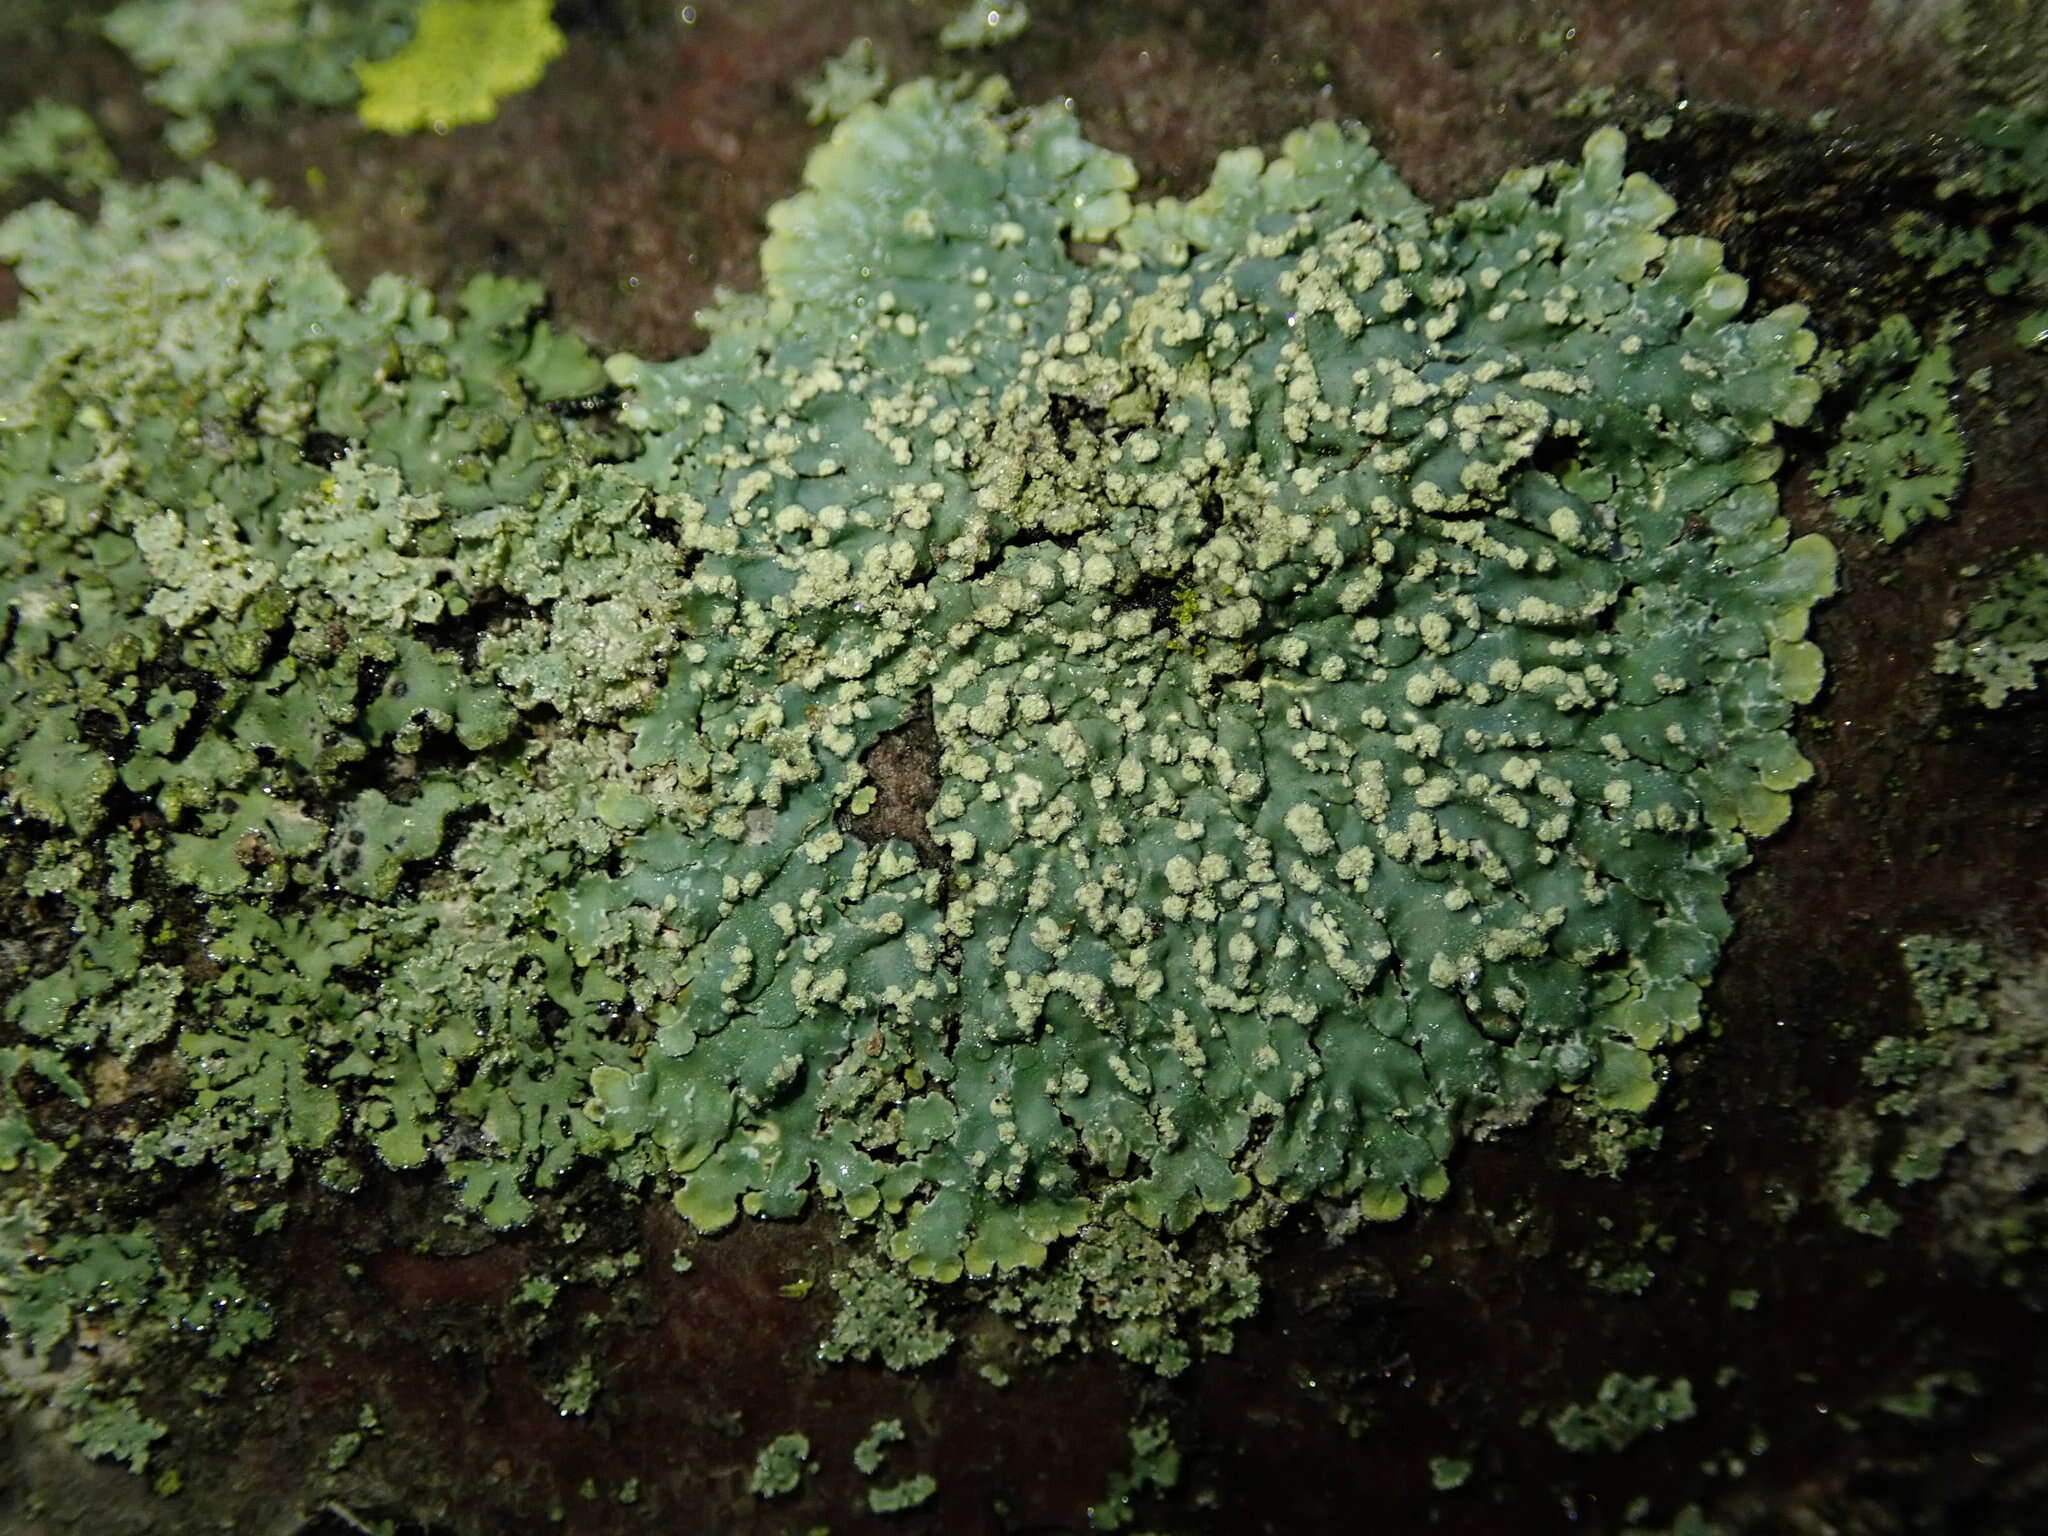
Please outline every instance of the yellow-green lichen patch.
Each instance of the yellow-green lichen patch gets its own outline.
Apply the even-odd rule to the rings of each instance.
[[[544,1389],[543,1395],[554,1404],[562,1417],[579,1417],[588,1413],[601,1385],[592,1357],[585,1354],[560,1379]]]
[[[82,1233],[57,1230],[29,1205],[17,1202],[0,1211],[0,1304],[12,1345],[0,1365],[0,1393],[49,1404],[62,1416],[71,1437],[88,1455],[110,1457],[142,1472],[168,1428],[138,1407],[139,1385],[128,1372],[146,1352],[182,1341],[210,1361],[227,1361],[270,1334],[269,1307],[249,1295],[233,1265],[203,1266],[191,1255],[163,1243],[147,1223],[128,1230]]]
[[[891,1514],[905,1512],[925,1505],[937,1492],[937,1480],[929,1474],[919,1473],[894,1484],[872,1487],[867,1491],[866,1500],[870,1512],[877,1514]]]
[[[873,1477],[880,1471],[888,1446],[906,1440],[906,1434],[900,1419],[877,1420],[855,1448],[852,1457],[855,1466],[864,1476]]]
[[[889,86],[888,67],[880,61],[870,37],[856,37],[841,53],[826,60],[815,77],[802,83],[799,88],[806,105],[808,119],[813,125],[839,121],[860,107],[877,100]]]
[[[1061,1253],[1057,1263],[999,1278],[978,1289],[977,1299],[997,1314],[1014,1319],[1024,1330],[1027,1348],[1049,1355],[1070,1347],[1089,1348],[1098,1340],[1120,1356],[1171,1377],[1185,1369],[1198,1352],[1228,1352],[1234,1345],[1236,1328],[1256,1314],[1261,1296],[1256,1264],[1261,1251],[1252,1231],[1257,1219],[1232,1221],[1210,1251],[1195,1254],[1144,1226],[1129,1213],[1121,1211],[1083,1230]]]
[[[524,1215],[540,1146],[573,1157],[594,1067],[625,1054],[574,1025],[550,1042],[505,943],[568,868],[562,848],[612,838],[663,803],[612,766],[627,748],[601,731],[492,755],[569,674],[580,684],[563,718],[596,722],[650,694],[667,654],[663,630],[637,611],[613,639],[558,634],[552,621],[626,601],[661,558],[618,561],[620,537],[641,538],[644,496],[590,472],[599,437],[541,403],[592,378],[588,355],[533,322],[534,291],[494,280],[471,286],[455,322],[393,279],[353,301],[325,269],[308,231],[217,171],[198,183],[110,189],[96,225],[43,205],[10,222],[0,238],[30,293],[4,330],[0,594],[10,618],[0,672],[0,784],[14,813],[36,817],[58,835],[9,849],[10,884],[67,912],[70,956],[9,978],[0,1164],[44,1174],[62,1158],[19,1095],[30,1069],[81,1105],[90,1095],[69,1064],[154,1057],[167,1095],[158,1113],[127,1123],[122,1158],[136,1170],[204,1166],[230,1178],[284,1178],[309,1165],[346,1184],[345,1136],[403,1167],[440,1155],[451,1110],[475,1128],[467,1155],[444,1158],[480,1211],[504,1223]],[[478,879],[421,903],[421,879],[456,851],[497,775],[512,793]],[[24,1251],[0,1241],[0,1261],[43,1275],[63,1244],[128,1240],[93,1217]],[[428,632],[488,594],[507,607],[489,636],[459,648]],[[22,1279],[1,1300],[17,1338],[33,1338],[36,1288]],[[43,1191],[27,1182],[9,1189],[10,1221],[45,1221]],[[151,1264],[134,1273],[138,1307],[176,1284]],[[447,744],[462,771],[424,771],[414,754]],[[383,986],[411,953],[425,979]]]
[[[391,134],[489,121],[501,100],[533,87],[567,43],[552,19],[552,0],[423,0],[412,40],[388,58],[357,63],[354,70],[362,91],[357,113],[365,125]]]
[[[336,1436],[329,1446],[324,1457],[324,1464],[329,1471],[340,1471],[352,1461],[370,1439],[383,1434],[383,1426],[373,1405],[365,1402],[360,1409],[354,1427]]]
[[[838,1302],[831,1329],[820,1346],[820,1357],[828,1361],[875,1360],[893,1370],[910,1370],[939,1358],[951,1349],[956,1339],[933,1315],[925,1287],[903,1271],[860,1254],[844,1269],[833,1273],[830,1282]]]

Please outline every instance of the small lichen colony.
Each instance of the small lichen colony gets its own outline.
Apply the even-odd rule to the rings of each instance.
[[[1957,638],[1940,641],[1935,648],[1935,672],[1964,676],[1983,708],[1996,709],[2037,687],[2048,660],[2048,555],[2036,554],[2016,559],[2000,572],[1983,596],[1966,609]]]
[[[502,99],[533,87],[567,41],[552,19],[553,0],[423,0],[414,36],[392,57],[360,61],[353,67],[363,92],[357,114],[366,125],[390,133],[405,133],[431,128],[444,133],[452,125],[488,121]]]
[[[171,1086],[123,1131],[133,1166],[208,1165],[235,1177],[441,1163],[490,1222],[511,1225],[578,1159],[662,1187],[701,1228],[823,1203],[876,1228],[893,1263],[928,1281],[1036,1265],[1085,1226],[1114,1216],[1171,1234],[1254,1199],[1336,1201],[1375,1218],[1440,1194],[1459,1129],[1514,1117],[1557,1084],[1636,1109],[1654,1093],[1654,1050],[1691,1028],[1727,927],[1726,881],[1808,771],[1787,730],[1821,678],[1805,620],[1832,583],[1832,550],[1778,518],[1774,424],[1803,420],[1816,395],[1797,311],[1754,315],[1712,241],[1658,233],[1674,206],[1603,129],[1576,163],[1514,173],[1491,196],[1433,215],[1354,132],[1325,126],[1225,158],[1200,198],[1133,206],[1134,171],[1053,109],[1006,115],[999,88],[914,84],[851,114],[771,219],[761,294],[723,303],[701,356],[597,365],[538,320],[533,290],[479,278],[453,320],[394,278],[351,300],[302,226],[227,177],[109,194],[95,225],[46,205],[0,230],[29,297],[0,332],[0,752],[12,831],[7,879],[67,934],[13,981],[5,1019],[67,1095],[98,1094],[112,1062]],[[18,1161],[56,1162],[55,1133],[15,1103],[7,1134]]]
[[[1903,314],[1889,316],[1871,337],[1849,351],[1841,371],[1859,396],[1813,480],[1814,488],[1830,496],[1837,517],[1893,543],[1927,521],[1946,518],[1962,483],[1966,455],[1962,435],[1948,398],[1956,377],[1948,344],[1926,344]]]
[[[353,67],[358,61],[383,57],[403,46],[416,24],[424,0],[360,0],[348,5],[323,4],[315,0],[123,0],[100,23],[105,37],[152,76],[148,96],[187,123],[202,123],[209,114],[227,110],[264,111],[295,102],[332,107],[354,101],[359,89]]]
[[[2048,1225],[2048,1071],[2048,1010],[2043,1010],[2044,968],[2036,961],[1995,959],[1983,944],[1917,934],[1901,944],[1901,955],[1919,1016],[1917,1029],[1879,1038],[1861,1062],[1862,1079],[1878,1094],[1867,1115],[1845,1114],[1837,1132],[1839,1151],[1830,1193],[1839,1217],[1854,1230],[1883,1238],[1898,1229],[1912,1187],[1935,1184],[1934,1239],[2016,1287],[2029,1283],[2022,1259],[2041,1250]]]

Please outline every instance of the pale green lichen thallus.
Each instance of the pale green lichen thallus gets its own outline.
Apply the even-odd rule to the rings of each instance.
[[[1833,577],[1823,540],[1790,541],[1776,510],[1774,422],[1803,419],[1814,397],[1796,312],[1742,319],[1746,293],[1709,242],[1657,234],[1672,205],[1601,131],[1580,165],[1515,174],[1489,199],[1432,217],[1356,134],[1325,127],[1292,136],[1278,160],[1231,154],[1201,199],[1130,206],[1131,166],[1085,143],[1059,111],[998,119],[995,98],[919,84],[848,120],[771,222],[763,296],[726,306],[706,354],[668,366],[613,362],[647,446],[634,470],[675,506],[693,564],[679,650],[631,754],[700,784],[703,810],[630,844],[627,871],[579,893],[613,925],[654,912],[698,964],[639,1067],[599,1072],[608,1129],[667,1141],[693,1218],[793,1209],[812,1188],[891,1226],[894,1255],[923,1275],[1032,1263],[1108,1204],[1174,1230],[1263,1186],[1391,1211],[1440,1190],[1456,1126],[1564,1080],[1630,1105],[1648,1098],[1651,1048],[1689,1027],[1726,927],[1725,879],[1808,771],[1785,729],[1820,677],[1805,614]],[[836,813],[861,786],[865,754],[929,700],[941,781],[928,821],[944,862],[848,836]]]

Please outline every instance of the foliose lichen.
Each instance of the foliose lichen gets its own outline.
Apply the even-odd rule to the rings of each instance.
[[[879,60],[871,38],[859,35],[841,53],[826,60],[815,77],[802,83],[799,88],[806,104],[808,119],[813,125],[839,121],[860,107],[876,101],[887,90],[889,79],[887,67]]]
[[[342,1432],[331,1442],[324,1458],[324,1463],[329,1471],[339,1471],[346,1467],[370,1440],[384,1435],[384,1427],[373,1405],[365,1401],[360,1407],[352,1429]]]
[[[928,1473],[918,1473],[896,1483],[872,1487],[867,1491],[866,1500],[870,1512],[877,1514],[901,1513],[923,1506],[936,1494],[938,1485],[936,1479]]]
[[[938,41],[941,47],[950,51],[969,51],[996,47],[1020,37],[1030,24],[1030,10],[1024,0],[1003,0],[1002,4],[990,0],[973,0],[959,8],[940,31]]]
[[[1553,1087],[1634,1110],[1655,1094],[1657,1049],[1691,1031],[1727,926],[1726,882],[1810,771],[1788,729],[1822,677],[1806,615],[1832,587],[1833,551],[1777,516],[1775,427],[1811,411],[1813,342],[1795,309],[1754,316],[1713,241],[1660,233],[1674,206],[1603,129],[1578,163],[1515,172],[1487,197],[1432,214],[1354,131],[1325,125],[1224,159],[1201,197],[1133,206],[1134,171],[1053,108],[1009,113],[1000,87],[914,83],[848,117],[771,220],[762,293],[721,303],[704,353],[667,364],[592,358],[546,325],[531,286],[480,277],[451,318],[396,278],[349,296],[304,226],[228,176],[109,193],[96,223],[43,205],[0,228],[28,297],[0,332],[0,792],[16,821],[6,879],[69,934],[5,999],[19,1059],[86,1100],[85,1063],[145,1064],[169,1074],[168,1110],[123,1132],[130,1165],[355,1184],[364,1161],[442,1166],[488,1223],[513,1226],[579,1160],[664,1188],[701,1229],[824,1203],[876,1231],[885,1263],[918,1286],[1047,1269],[1032,1305],[1052,1305],[1084,1229],[1173,1250],[1195,1222],[1308,1202],[1374,1219],[1440,1194],[1460,1128],[1514,1118]],[[17,1095],[0,1123],[24,1170],[64,1155]],[[1225,1264],[1207,1323],[1226,1334],[1245,1291]],[[1170,1330],[1139,1309],[1131,1347],[1171,1353]],[[889,833],[870,814],[928,784]]]
[[[1225,1229],[1225,1238],[1198,1254],[1147,1228],[1129,1213],[1117,1213],[1084,1228],[1062,1252],[1058,1264],[1021,1271],[980,1288],[976,1299],[997,1315],[1012,1318],[1024,1328],[1028,1348],[1049,1355],[1072,1347],[1089,1348],[1098,1339],[1120,1357],[1171,1377],[1186,1368],[1198,1352],[1229,1353],[1237,1326],[1257,1314],[1261,1293],[1256,1265],[1262,1249],[1245,1234]]]
[[[901,1270],[863,1252],[845,1268],[834,1272],[830,1281],[838,1302],[831,1327],[820,1346],[820,1358],[833,1362],[873,1359],[895,1371],[911,1370],[944,1356],[956,1342],[955,1335],[935,1319],[927,1289]]]
[[[357,63],[386,56],[404,46],[416,26],[425,0],[352,0],[348,5],[319,0],[123,0],[101,23],[104,35],[151,75],[147,95],[187,125],[180,137],[194,148],[204,144],[210,115],[231,110],[262,112],[297,102],[317,106],[341,106],[355,101],[359,88],[354,70]]]
[[[34,1207],[16,1202],[0,1212],[0,1311],[6,1319],[10,1348],[0,1355],[0,1389],[56,1411],[72,1439],[90,1455],[110,1457],[143,1472],[167,1426],[139,1407],[140,1384],[132,1367],[151,1349],[176,1339],[215,1361],[230,1359],[270,1335],[268,1306],[249,1294],[233,1264],[203,1265],[163,1243],[147,1223],[119,1232],[59,1231]]]
[[[907,1438],[901,1419],[891,1418],[875,1421],[855,1449],[852,1458],[857,1470],[871,1478],[880,1472],[889,1445],[903,1442]]]
[[[758,1454],[747,1484],[748,1492],[760,1499],[771,1499],[786,1496],[800,1487],[811,1466],[809,1438],[801,1433],[791,1432],[776,1436]]]
[[[331,107],[355,103],[365,125],[393,134],[486,121],[504,98],[530,88],[567,43],[552,19],[553,0],[271,0],[123,0],[100,23],[105,36],[151,75],[148,96],[178,116],[168,132],[175,147],[195,154],[211,142],[213,115],[230,111],[261,113],[296,104]]]
[[[1948,205],[1947,215],[1918,210],[1899,216],[1892,233],[1894,248],[1925,263],[1928,277],[1939,278],[1955,272],[1971,273],[1992,297],[2027,304],[2013,332],[2021,344],[2036,348],[2048,343],[2048,155],[2048,102],[2037,97],[2016,105],[1981,108],[1962,123],[1960,137],[1967,150],[1965,165],[1937,189]]]
[[[1454,1491],[1465,1486],[1470,1478],[1474,1466],[1469,1460],[1455,1457],[1438,1456],[1430,1458],[1428,1465],[1432,1487],[1440,1492]]]
[[[1087,1221],[1118,1208],[1170,1232],[1268,1189],[1357,1201],[1373,1216],[1440,1193],[1455,1126],[1567,1081],[1638,1108],[1653,1091],[1649,1050],[1689,1029],[1722,936],[1726,877],[1809,771],[1785,729],[1820,677],[1804,619],[1833,576],[1824,540],[1789,541],[1772,493],[1774,421],[1803,418],[1815,395],[1796,313],[1740,320],[1745,291],[1709,242],[1657,235],[1671,202],[1623,165],[1620,135],[1596,133],[1582,165],[1517,174],[1490,198],[1434,219],[1356,134],[1327,127],[1291,137],[1280,159],[1229,155],[1203,198],[1130,208],[1131,167],[1083,142],[1058,111],[999,119],[996,97],[918,83],[847,121],[811,164],[808,190],[772,213],[763,294],[714,314],[712,347],[671,366],[613,360],[646,447],[634,470],[682,508],[694,564],[683,642],[631,760],[677,766],[707,797],[698,816],[630,843],[623,874],[579,888],[613,923],[658,910],[703,965],[636,1073],[599,1075],[609,1132],[677,1143],[681,1209],[702,1224],[796,1209],[812,1187],[888,1229],[890,1253],[920,1277],[1034,1266]],[[922,708],[932,712],[940,784],[926,821],[938,855],[846,830],[869,752]],[[708,1108],[692,1091],[707,1066],[738,1091]],[[1064,242],[1114,243],[1082,266]]]
[[[1109,1531],[1123,1529],[1134,1520],[1133,1499],[1146,1493],[1168,1493],[1180,1483],[1181,1456],[1167,1421],[1160,1419],[1135,1424],[1128,1432],[1130,1455],[1127,1465],[1111,1474],[1103,1498],[1087,1510],[1090,1531]]]
[[[1834,1194],[1837,1212],[1849,1227],[1880,1238],[1896,1231],[1902,1219],[1898,1206],[1915,1185],[1932,1184],[1938,1239],[2016,1285],[2026,1280],[2020,1264],[2048,1241],[2048,1009],[2048,974],[2038,959],[2001,966],[1982,943],[1917,934],[1904,941],[1900,951],[1918,1014],[1917,1028],[1879,1038],[1860,1062],[1863,1081],[1876,1094],[1868,1117],[1850,1116],[1838,1131],[1842,1147]]]
[[[392,134],[487,121],[495,115],[500,100],[535,86],[550,62],[564,50],[567,41],[552,19],[553,0],[423,0],[415,31],[404,47],[387,57],[359,60],[353,69],[363,91],[357,114],[366,125]]]
[[[1937,673],[1961,676],[1971,685],[1976,699],[1986,709],[2001,709],[2019,693],[2031,692],[2039,685],[2043,669],[2048,667],[2048,554],[2037,553],[2014,560],[1966,612],[1957,637],[1936,643],[1933,668]]]
[[[1583,1404],[1571,1404],[1548,1421],[1554,1439],[1565,1450],[1577,1453],[1621,1452],[1644,1437],[1695,1417],[1696,1407],[1690,1382],[1682,1377],[1667,1384],[1655,1376],[1631,1377],[1617,1371],[1604,1378],[1593,1399]]]
[[[0,131],[0,194],[10,193],[23,183],[48,182],[70,195],[79,196],[98,190],[118,175],[114,158],[91,117],[74,106],[42,100],[14,114]]]
[[[1856,395],[1838,436],[1812,483],[1831,498],[1841,520],[1893,543],[1927,521],[1946,518],[1962,483],[1966,450],[1949,396],[1956,382],[1951,350],[1945,342],[1926,343],[1906,316],[1893,314],[1882,323],[1876,333],[1850,351],[1843,365],[1844,385]]]

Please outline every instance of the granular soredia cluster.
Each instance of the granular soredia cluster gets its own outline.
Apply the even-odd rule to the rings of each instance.
[[[533,289],[479,278],[452,319],[395,278],[350,299],[301,225],[227,177],[109,193],[97,224],[38,207],[0,231],[29,297],[0,332],[0,754],[9,816],[5,878],[64,941],[22,952],[4,1009],[19,1060],[59,1085],[58,1109],[6,1111],[16,1164],[55,1167],[66,1096],[130,1166],[214,1165],[233,1178],[441,1163],[488,1221],[512,1225],[579,1160],[664,1188],[700,1228],[825,1202],[876,1229],[901,1270],[930,1281],[1039,1265],[1067,1238],[1111,1216],[1172,1233],[1255,1198],[1333,1201],[1378,1218],[1439,1194],[1458,1131],[1515,1118],[1557,1084],[1625,1109],[1648,1104],[1658,1047],[1690,1029],[1723,939],[1727,879],[1809,771],[1787,729],[1821,679],[1806,614],[1832,587],[1832,551],[1777,516],[1774,423],[1803,421],[1816,395],[1797,311],[1753,316],[1713,242],[1658,233],[1674,207],[1603,129],[1577,164],[1513,173],[1488,197],[1434,215],[1353,131],[1324,126],[1224,158],[1201,197],[1133,206],[1134,171],[1054,109],[1006,114],[999,87],[915,83],[846,120],[772,219],[760,294],[723,301],[697,357],[598,364],[539,320]]]

